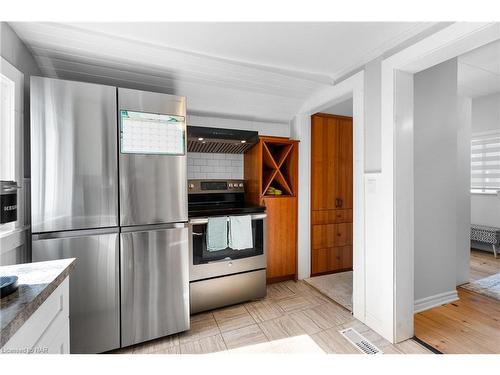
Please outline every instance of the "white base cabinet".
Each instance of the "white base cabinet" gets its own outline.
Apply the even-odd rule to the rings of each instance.
[[[46,300],[18,330],[2,348],[2,353],[64,354],[69,354],[70,350],[69,302],[69,278],[67,277],[52,293]]]

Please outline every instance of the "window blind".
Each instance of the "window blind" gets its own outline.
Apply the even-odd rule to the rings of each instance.
[[[493,131],[473,134],[471,142],[471,192],[494,193],[500,190],[500,129]]]

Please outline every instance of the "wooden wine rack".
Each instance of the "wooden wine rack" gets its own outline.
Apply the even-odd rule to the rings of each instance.
[[[245,164],[246,200],[251,204],[265,205],[267,214],[267,276],[268,282],[282,281],[288,279],[295,279],[297,275],[297,204],[298,182],[298,141],[277,137],[260,137],[259,143],[245,153]],[[280,195],[268,194],[269,187],[273,187],[282,191]]]

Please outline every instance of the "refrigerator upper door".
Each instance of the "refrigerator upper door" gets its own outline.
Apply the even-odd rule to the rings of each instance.
[[[118,189],[116,123],[116,87],[38,77],[31,77],[31,170],[32,232],[58,231],[91,228],[118,226]]]
[[[187,174],[186,141],[186,105],[183,97],[118,88],[119,131],[118,135],[120,147],[119,158],[120,180],[120,226],[142,225],[187,221]],[[137,117],[137,121],[129,121],[125,129],[123,113],[130,113]],[[169,117],[173,119],[171,123],[164,119]],[[135,137],[131,141],[129,137]]]
[[[189,329],[190,324],[189,313],[189,266],[188,229],[184,227],[174,227],[166,229],[147,230],[143,228],[136,232],[121,232],[121,334],[123,347],[175,333]]]
[[[33,235],[32,252],[33,262],[69,258],[76,258],[76,267],[70,278],[70,353],[99,353],[115,349],[120,347],[119,304],[119,235],[117,227],[113,233],[105,232],[110,230],[60,232],[51,234]]]

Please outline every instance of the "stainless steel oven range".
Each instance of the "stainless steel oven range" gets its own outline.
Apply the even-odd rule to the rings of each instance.
[[[266,297],[266,251],[265,246],[266,218],[265,207],[245,204],[244,191],[245,184],[243,180],[188,180],[188,208],[190,239],[190,308],[191,314],[256,299]],[[250,233],[237,233],[232,235],[251,236],[251,247],[240,249],[233,249],[230,242],[226,248],[214,251],[207,248],[208,221],[212,218],[227,218],[228,223],[231,217],[250,216],[251,224]]]

